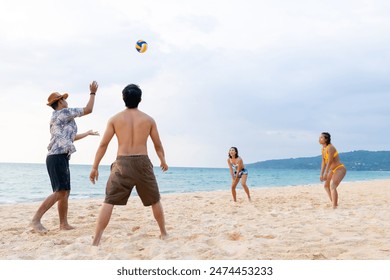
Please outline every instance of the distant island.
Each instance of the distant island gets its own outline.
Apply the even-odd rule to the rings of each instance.
[[[368,151],[360,150],[351,152],[339,153],[342,162],[348,170],[363,171],[390,171],[390,151]],[[273,160],[269,160],[248,164],[246,164],[246,167],[254,168],[273,169],[320,169],[322,159],[321,155],[313,157],[308,157],[284,159]]]

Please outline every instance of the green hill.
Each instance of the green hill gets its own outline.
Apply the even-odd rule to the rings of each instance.
[[[361,150],[359,151],[355,151],[343,153],[339,153],[341,162],[345,165],[348,170],[365,171],[390,171],[390,151],[365,151]],[[252,168],[275,169],[319,169],[321,165],[321,155],[313,157],[292,158],[288,159],[269,160],[248,164],[245,166]]]

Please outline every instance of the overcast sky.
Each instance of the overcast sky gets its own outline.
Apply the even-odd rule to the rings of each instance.
[[[270,1],[212,1],[144,1],[116,0],[84,1],[1,0],[0,17],[0,162],[29,162],[44,163],[50,136],[48,123],[53,110],[46,105],[49,94],[54,91],[69,93],[68,103],[70,107],[85,107],[89,97],[89,83],[96,79],[100,85],[92,115],[76,119],[80,133],[92,129],[103,134],[108,118],[124,108],[120,92],[129,83],[138,83],[143,91],[143,99],[138,108],[155,118],[165,150],[168,165],[194,167],[227,167],[226,161],[228,149],[236,145],[245,163],[282,158],[316,156],[320,154],[319,135],[322,131],[330,132],[335,146],[341,152],[357,150],[390,150],[390,2],[386,0],[316,1]],[[91,137],[75,142],[77,151],[72,158],[71,163],[91,164],[101,137]],[[109,164],[115,159],[116,142],[114,138],[102,163]],[[134,48],[138,39],[144,39],[150,47],[146,53],[140,54]],[[149,153],[154,165],[160,164],[150,142]]]

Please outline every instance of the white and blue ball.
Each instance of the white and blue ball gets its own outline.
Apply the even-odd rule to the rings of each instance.
[[[136,49],[139,53],[143,53],[146,52],[147,48],[148,48],[148,44],[144,41],[142,40],[138,40],[135,47],[136,47]]]

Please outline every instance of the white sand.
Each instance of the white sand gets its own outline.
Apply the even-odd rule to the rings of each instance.
[[[247,201],[244,191],[239,187],[237,191],[238,203],[232,203],[230,191],[163,195],[162,199],[169,236],[168,240],[160,240],[158,227],[153,217],[151,207],[144,207],[137,196],[131,197],[127,206],[116,206],[108,226],[104,233],[99,247],[91,247],[96,220],[103,198],[98,200],[70,200],[69,209],[69,223],[77,228],[70,231],[59,231],[58,226],[58,216],[56,206],[49,210],[42,220],[43,225],[50,230],[46,235],[40,235],[33,232],[29,226],[30,221],[40,203],[5,205],[0,206],[1,217],[0,232],[0,260],[66,260],[98,260],[103,259],[124,260],[128,259],[147,260],[299,260],[321,259],[372,260],[390,259],[390,180],[377,180],[362,182],[342,182],[338,189],[339,193],[339,209],[333,210],[322,185],[272,188],[251,188],[252,202]]]

